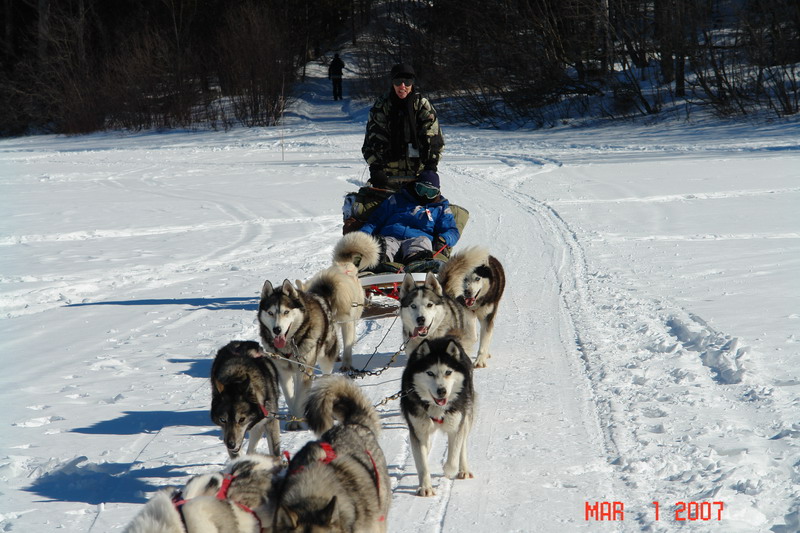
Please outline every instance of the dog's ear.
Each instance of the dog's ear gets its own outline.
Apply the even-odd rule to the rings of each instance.
[[[294,530],[298,527],[299,521],[299,515],[295,512],[285,506],[281,506],[278,510],[276,518],[279,524],[285,522],[291,525],[289,529]]]
[[[219,381],[219,380],[212,378],[212,383],[214,387],[217,391],[218,393],[222,393],[224,389],[224,384]]]
[[[282,293],[293,298],[297,298],[297,290],[288,279],[285,279],[282,286]]]
[[[301,291],[305,291],[306,289],[305,283],[302,281],[298,279],[296,279],[295,282],[296,288]]]
[[[409,361],[423,358],[431,353],[431,349],[429,341],[425,339],[418,345],[417,349],[412,352],[409,356]]]
[[[261,298],[263,299],[269,297],[274,291],[273,287],[270,281],[266,280],[262,288],[261,294]]]
[[[446,351],[447,354],[455,359],[461,359],[461,354],[463,350],[459,343],[454,339],[450,339],[447,346]]]
[[[416,284],[413,277],[410,273],[406,273],[405,278],[404,276],[403,282],[400,289],[400,297],[401,299],[407,294],[413,290],[416,286]]]
[[[334,495],[328,504],[324,509],[320,511],[318,518],[318,523],[322,524],[329,528],[331,527],[335,514],[337,501],[337,497],[338,496]]]
[[[435,292],[439,296],[443,296],[443,291],[441,286],[438,280],[433,272],[428,272],[426,276],[425,282],[425,286],[429,288]]]

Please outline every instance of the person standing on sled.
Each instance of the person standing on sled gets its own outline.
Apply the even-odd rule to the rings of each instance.
[[[423,170],[416,181],[407,183],[403,188],[382,202],[375,210],[360,230],[376,237],[381,241],[381,263],[393,262],[408,265],[416,264],[422,266],[434,259],[434,255],[446,247],[451,247],[455,245],[460,236],[449,202],[440,194],[440,181],[437,173],[430,170]]]
[[[414,181],[422,170],[437,172],[439,160],[444,146],[444,141],[435,109],[428,99],[422,96],[415,88],[415,73],[413,67],[407,64],[397,64],[391,70],[392,87],[386,94],[379,97],[370,110],[362,152],[370,171],[369,184],[375,188],[397,191],[405,184]]]

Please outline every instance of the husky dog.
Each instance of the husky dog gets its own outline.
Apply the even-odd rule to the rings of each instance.
[[[340,326],[343,347],[341,371],[352,371],[352,355],[357,323],[363,313],[365,297],[364,290],[358,278],[358,272],[375,265],[379,259],[379,244],[373,237],[362,232],[352,232],[341,238],[334,248],[332,265],[305,282],[297,281],[298,289],[325,295],[330,290],[329,300],[334,320]]]
[[[274,512],[273,501],[266,496],[272,491],[273,477],[281,470],[281,460],[275,456],[249,455],[236,460],[220,473],[197,476],[191,479],[181,491],[171,487],[157,492],[127,526],[123,533],[259,533],[271,531]]]
[[[235,459],[239,455],[246,431],[250,434],[247,453],[254,453],[259,440],[266,433],[272,455],[280,455],[280,429],[278,420],[274,416],[278,410],[279,391],[278,386],[278,374],[274,364],[266,358],[258,343],[254,341],[233,341],[219,350],[213,362],[211,372],[212,398],[210,414],[212,421],[222,428],[222,436],[230,458]]]
[[[439,278],[445,294],[455,299],[466,308],[473,339],[475,335],[475,320],[480,324],[480,340],[475,368],[483,368],[487,366],[487,359],[491,357],[489,349],[492,338],[497,309],[505,287],[505,272],[500,262],[481,247],[469,247],[452,256],[439,273]]]
[[[466,331],[465,312],[462,306],[445,294],[435,275],[429,272],[422,286],[417,286],[411,274],[406,274],[400,289],[399,297],[400,301],[400,315],[403,326],[403,335],[406,353],[411,353],[425,339],[433,339],[450,335],[457,337],[462,344],[470,341]]]
[[[317,364],[325,374],[331,373],[339,353],[338,340],[335,328],[331,302],[336,290],[336,282],[329,276],[323,276],[307,291],[295,288],[287,278],[276,290],[268,279],[263,286],[259,305],[258,316],[261,337],[265,348],[279,356],[274,362],[278,370],[280,384],[290,413],[295,418],[301,418],[313,371]],[[301,422],[292,419],[285,427],[289,430],[301,429]]]
[[[391,485],[386,461],[377,439],[380,428],[379,418],[374,408],[357,385],[344,376],[327,376],[317,380],[311,391],[306,409],[308,423],[319,439],[308,443],[292,458],[282,486],[278,488],[276,499],[275,532],[386,532],[388,510],[391,502]],[[340,423],[334,426],[334,418]]]
[[[401,409],[409,428],[411,445],[419,479],[418,496],[432,496],[436,494],[432,486],[428,462],[432,434],[439,429],[448,435],[447,459],[444,465],[444,476],[465,479],[474,477],[467,464],[467,437],[473,421],[475,396],[473,386],[471,361],[457,341],[451,336],[430,341],[424,340],[411,355],[402,376],[402,390],[405,394],[401,399]]]

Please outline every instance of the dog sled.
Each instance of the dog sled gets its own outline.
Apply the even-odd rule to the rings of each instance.
[[[407,265],[394,262],[380,264],[371,271],[361,273],[360,280],[367,296],[362,317],[372,319],[396,316],[399,311],[399,291],[406,274],[410,273],[418,285],[422,285],[428,272],[438,272],[439,268],[450,258],[451,247],[444,247],[435,251],[432,260],[418,261]],[[387,198],[396,191],[365,186],[356,191],[345,195],[343,207],[343,235],[355,231],[365,224],[372,212]],[[469,218],[469,210],[451,203],[450,207],[453,213],[460,234],[462,234]]]

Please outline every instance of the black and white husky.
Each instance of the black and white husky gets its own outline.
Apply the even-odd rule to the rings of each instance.
[[[480,368],[486,367],[487,359],[491,357],[489,347],[492,339],[498,306],[505,288],[505,272],[500,262],[482,247],[469,247],[453,255],[439,273],[439,279],[445,294],[455,299],[465,307],[469,321],[471,338],[475,339],[475,320],[480,324],[480,339],[475,367]]]
[[[331,373],[339,355],[339,345],[330,301],[335,289],[330,282],[322,280],[308,291],[299,290],[287,279],[276,289],[268,279],[263,286],[259,305],[258,318],[261,338],[265,349],[279,356],[274,361],[290,415],[298,419],[287,422],[287,430],[296,430],[302,427],[298,420],[302,418],[307,395],[315,368],[318,364],[323,373]]]
[[[275,366],[271,360],[264,357],[260,345],[254,341],[233,341],[219,350],[213,362],[211,372],[212,398],[210,415],[214,423],[221,427],[223,440],[225,444],[230,458],[234,459],[239,456],[246,432],[250,433],[247,454],[254,453],[261,437],[266,433],[272,455],[278,456],[280,452],[280,426],[276,418],[279,399],[278,374]]]
[[[406,274],[399,292],[400,306],[400,315],[403,327],[403,336],[406,354],[413,352],[423,340],[440,338],[448,335],[456,337],[462,345],[471,342],[464,308],[452,298],[443,293],[442,287],[434,274],[429,272],[426,276],[424,284],[418,286],[410,274]]]
[[[278,488],[275,504],[276,510],[275,519],[276,531],[347,533],[385,532],[392,495],[391,482],[386,461],[378,440],[381,427],[378,415],[371,403],[352,380],[343,376],[326,376],[316,380],[309,396],[306,412],[307,422],[319,439],[308,443],[292,458],[283,482]]]
[[[448,435],[447,459],[444,465],[444,476],[461,479],[474,478],[467,462],[467,438],[473,422],[475,396],[472,378],[473,369],[471,361],[457,341],[452,336],[429,341],[425,340],[411,353],[402,377],[401,409],[409,428],[411,445],[419,478],[418,496],[432,496],[436,494],[432,486],[428,462],[432,434],[437,431],[442,431]]]
[[[165,488],[155,493],[142,509],[126,527],[123,533],[261,533],[271,530],[274,513],[274,504],[271,496],[273,479],[282,468],[281,460],[276,457],[257,455],[248,455],[233,461],[221,472],[196,476],[189,480],[183,489]]]

